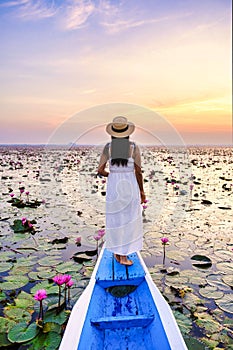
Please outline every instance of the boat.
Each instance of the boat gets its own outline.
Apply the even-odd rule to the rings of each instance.
[[[59,350],[148,350],[188,350],[170,307],[154,283],[148,270],[139,252],[127,256],[135,263],[131,266],[125,266],[118,263],[115,259],[112,252],[103,247],[97,261],[88,285],[74,306],[71,313],[60,345]]]

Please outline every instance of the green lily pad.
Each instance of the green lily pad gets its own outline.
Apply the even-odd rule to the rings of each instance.
[[[59,335],[61,331],[61,326],[59,324],[52,322],[46,322],[43,327],[43,333],[54,332],[58,333]]]
[[[0,262],[0,273],[7,271],[11,269],[13,265],[9,262]]]
[[[212,316],[205,312],[206,313],[195,313],[195,317],[196,315],[198,318],[195,322],[200,328],[204,328],[207,335],[218,332],[221,330],[221,325],[217,322],[214,320]]]
[[[53,294],[58,293],[58,286],[57,286],[52,283],[47,282],[49,281],[43,281],[39,283],[38,283],[34,286],[31,288],[31,293],[34,294],[38,291],[37,290],[41,289],[45,289],[48,295],[49,294]]]
[[[212,266],[212,262],[211,259],[206,256],[202,255],[195,255],[191,257],[192,262],[193,266],[200,268],[207,269],[205,268],[210,268]]]
[[[39,265],[44,266],[55,266],[59,264],[60,262],[61,264],[61,258],[59,258],[61,257],[47,256],[43,258],[38,260]]]
[[[233,275],[226,275],[228,276],[223,276],[222,280],[224,280],[222,281],[228,285],[233,288]]]
[[[4,348],[9,346],[13,344],[8,340],[7,335],[7,333],[0,332],[0,348]]]
[[[166,251],[166,257],[173,260],[179,261],[183,261],[186,259],[184,258],[188,256],[188,254],[187,253],[179,251],[174,251],[170,250],[172,251]]]
[[[4,315],[10,319],[16,322],[22,321],[29,322],[30,322],[31,318],[31,313],[21,308],[11,305],[4,308]]]
[[[5,293],[1,291],[0,292],[0,302],[4,300],[6,300],[7,297]],[[1,328],[0,327],[0,329],[1,329]]]
[[[202,350],[206,350],[206,348],[205,344],[201,342],[197,339],[189,336],[190,337],[186,336],[185,335],[184,339],[188,349]]]
[[[57,312],[57,308],[53,308],[55,309],[49,310],[47,311],[44,318],[44,322],[51,322],[56,323],[60,325],[62,325],[66,320],[68,316],[68,315],[65,311],[61,311],[58,315]]]
[[[26,346],[28,346],[28,350],[54,350],[58,348],[61,341],[61,336],[56,332],[50,331],[52,332],[44,333],[40,333],[31,343]]]
[[[1,333],[5,333],[9,331],[10,327],[11,328],[15,325],[15,321],[5,317],[0,317],[0,331]]]
[[[17,324],[11,328],[8,334],[8,339],[13,343],[17,342],[18,343],[25,342],[30,340],[37,336],[38,332],[39,334],[39,329],[35,323],[33,323],[28,326],[27,323],[23,322]]]
[[[191,329],[192,329],[192,321],[189,316],[183,314],[177,311],[173,311],[174,315],[180,329],[182,334],[185,335],[185,334],[189,334]]]
[[[214,286],[215,286],[219,289],[223,291],[229,291],[230,289],[231,288],[222,281],[223,275],[219,274],[211,274],[207,276],[206,279],[209,285]]]
[[[67,261],[67,262],[62,263],[56,266],[56,271],[59,273],[66,273],[74,271],[77,271],[81,269],[82,267],[82,265],[71,261]]]
[[[18,295],[18,297],[13,301],[15,301],[15,305],[19,308],[27,309],[28,308],[33,306],[35,301],[32,295],[25,292],[26,291],[21,291]]]
[[[229,274],[233,274],[233,262],[228,262],[230,261],[226,262],[224,262],[226,261],[222,262],[216,264],[217,269],[224,272],[225,273]]]
[[[199,294],[204,297],[210,299],[219,299],[223,297],[224,293],[221,291],[217,290],[217,287],[215,286],[208,286],[208,285],[203,288],[200,288],[199,290]]]
[[[229,313],[233,314],[233,295],[231,294],[225,294],[222,298],[215,301],[218,307],[222,310],[228,313]]]
[[[7,281],[5,281],[1,283],[1,289],[4,290],[15,290],[19,288],[21,288],[27,284],[28,284],[29,280],[27,276],[23,276],[17,275],[15,276],[11,275],[10,275],[3,278]]]

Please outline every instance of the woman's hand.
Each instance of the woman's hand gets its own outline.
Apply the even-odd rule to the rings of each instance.
[[[146,197],[144,191],[140,191],[141,200],[141,204],[145,203],[146,199]]]

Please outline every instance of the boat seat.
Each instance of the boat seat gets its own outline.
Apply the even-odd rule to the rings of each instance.
[[[137,286],[144,280],[145,276],[145,272],[142,266],[138,257],[137,253],[130,254],[128,257],[129,259],[133,260],[133,265],[129,266],[122,265],[116,261],[112,252],[108,251],[105,247],[103,254],[96,276],[96,281],[101,287],[106,288],[114,286],[125,285],[133,285]]]
[[[134,315],[132,316],[122,316],[108,317],[104,317],[96,319],[92,319],[91,321],[91,325],[101,330],[110,329],[133,328],[131,327],[147,327],[154,319],[154,315]]]

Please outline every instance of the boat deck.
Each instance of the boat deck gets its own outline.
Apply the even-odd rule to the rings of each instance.
[[[98,349],[109,350],[141,350],[158,350],[171,350],[157,309],[145,279],[145,272],[136,253],[128,256],[135,263],[131,266],[125,266],[118,263],[111,252],[105,249],[102,256],[96,275],[96,284],[94,288],[83,328],[78,350],[94,350]]]
[[[96,281],[101,287],[106,288],[113,286],[120,285],[133,285],[137,286],[143,281],[145,276],[145,272],[136,253],[129,255],[129,259],[133,260],[134,265],[130,266],[126,266],[122,265],[115,260],[113,253],[105,249],[96,275]]]

